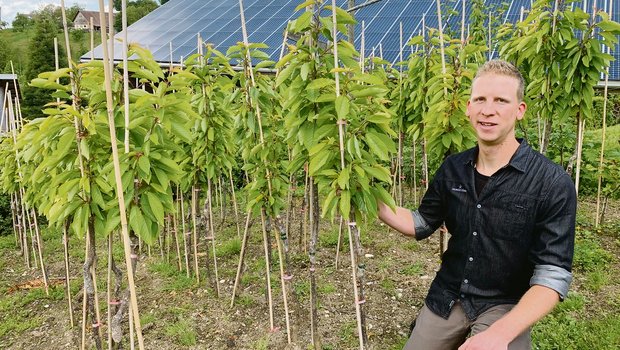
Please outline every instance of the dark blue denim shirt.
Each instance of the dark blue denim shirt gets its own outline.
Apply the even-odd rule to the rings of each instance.
[[[447,249],[443,255],[440,269],[432,283],[425,304],[435,313],[447,319],[454,302],[460,301],[468,317],[472,320],[490,307],[500,304],[516,304],[532,284],[540,284],[556,290],[562,299],[566,294],[572,278],[571,272],[574,244],[576,205],[576,195],[573,182],[563,169],[532,149],[525,141],[519,139],[520,145],[508,164],[492,175],[478,197],[475,190],[474,167],[478,151],[477,147],[447,158],[437,172],[417,211],[413,213],[417,239],[427,238],[444,222],[451,235]]]

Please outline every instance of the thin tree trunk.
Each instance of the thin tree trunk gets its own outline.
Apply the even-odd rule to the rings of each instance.
[[[266,229],[266,225],[264,213],[264,210],[261,210],[261,221],[263,237],[264,252],[265,256],[266,279],[267,295],[269,309],[270,327],[270,331],[275,329],[274,325],[273,304],[271,282],[269,256],[268,237]]]
[[[186,229],[186,219],[184,209],[184,195],[182,189],[176,188],[180,194],[180,201],[179,201],[181,216],[182,230],[182,234],[184,245],[184,253],[185,263],[186,275],[189,279],[190,275],[189,252],[189,241],[188,236],[192,234]]]
[[[232,195],[233,205],[235,216],[235,223],[237,230],[237,235],[239,239],[241,237],[239,221],[239,215],[237,201],[235,192],[235,188],[232,175],[232,171],[233,170],[229,169],[229,175],[231,190]]]
[[[234,302],[236,295],[236,291],[239,284],[243,267],[243,263],[247,247],[247,242],[249,238],[249,234],[250,222],[251,212],[248,212],[247,214],[244,232],[243,236],[241,249],[237,271],[234,284],[232,296],[231,301],[231,308],[234,304]]]
[[[311,233],[308,253],[310,262],[309,274],[310,278],[310,315],[311,339],[313,347],[318,350],[322,348],[320,337],[318,333],[318,300],[317,296],[316,267],[316,247],[318,243],[319,220],[317,187],[314,183],[312,177],[310,177],[309,196],[309,209],[310,227]]]
[[[73,328],[75,324],[74,319],[72,303],[72,299],[70,282],[69,263],[69,245],[68,230],[69,222],[70,221],[66,220],[63,226],[63,245],[64,251],[63,256],[65,267],[65,285],[66,289],[68,306],[71,328]]]
[[[102,348],[101,338],[99,332],[100,326],[100,322],[97,318],[97,313],[95,310],[95,287],[93,275],[93,268],[96,264],[96,257],[95,238],[94,231],[91,231],[91,223],[89,222],[87,233],[86,252],[86,259],[83,267],[84,289],[85,310],[83,310],[83,324],[82,329],[83,333],[82,337],[83,341],[82,347],[84,350],[85,344],[85,333],[87,326],[87,321],[89,321],[92,329],[92,338],[95,344],[96,349],[101,350]]]
[[[198,264],[198,252],[197,227],[196,209],[197,203],[197,196],[196,192],[199,190],[194,185],[192,188],[191,211],[193,227],[193,233],[192,231],[193,239],[193,245],[194,267],[194,272],[198,283],[200,283],[199,269]]]
[[[289,272],[288,268],[289,264],[288,257],[288,252],[287,233],[281,225],[278,218],[274,218],[273,221],[275,228],[274,233],[277,246],[280,270],[280,277],[283,300],[283,302],[287,332],[287,336],[288,344],[291,344],[291,329],[288,302],[288,293],[290,281],[292,277]]]

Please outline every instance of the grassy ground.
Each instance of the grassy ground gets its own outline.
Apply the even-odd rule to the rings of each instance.
[[[298,241],[305,240],[296,221],[292,227],[290,264],[293,268],[289,304],[294,345],[287,345],[276,250],[274,246],[271,284],[273,289],[275,330],[270,330],[266,291],[262,239],[258,221],[253,224],[239,294],[232,309],[230,303],[241,243],[232,217],[218,229],[216,249],[220,297],[216,296],[214,278],[207,275],[206,266],[213,258],[207,254],[209,247],[202,244],[199,249],[200,282],[177,267],[175,242],[171,241],[169,256],[164,243],[163,255],[158,243],[149,250],[143,246],[136,279],[141,318],[146,349],[308,349],[310,342],[309,319],[310,287],[308,276],[309,260]],[[606,223],[596,230],[592,224],[593,203],[583,199],[579,207],[574,273],[575,279],[568,298],[550,315],[537,324],[533,331],[534,349],[616,349],[620,339],[620,203],[614,202],[609,206]],[[84,257],[84,241],[78,237],[71,237],[71,289],[76,320],[75,327],[70,326],[64,287],[61,279],[63,272],[61,234],[54,230],[45,230],[43,235],[46,262],[53,286],[48,297],[42,287],[40,269],[25,268],[13,236],[0,237],[0,349],[56,349],[77,348],[81,338],[81,267]],[[437,237],[419,242],[407,239],[379,224],[361,224],[366,268],[365,283],[367,323],[371,349],[400,349],[406,340],[409,324],[417,313],[439,264]],[[319,318],[318,323],[322,349],[357,349],[356,325],[346,238],[339,255],[339,266],[334,263],[338,240],[338,226],[325,223],[321,233],[317,259]],[[105,293],[107,260],[104,237],[98,237],[98,273],[99,301],[104,339],[107,329]],[[124,262],[121,245],[117,242],[113,253],[120,266]]]

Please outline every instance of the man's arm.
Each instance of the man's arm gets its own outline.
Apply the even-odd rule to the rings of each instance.
[[[505,350],[510,342],[527,329],[550,312],[559,301],[559,294],[554,290],[544,286],[538,285],[532,285],[512,310],[494,323],[486,330],[475,335],[468,339],[458,350],[479,350],[483,349],[496,350]]]
[[[415,225],[411,211],[405,208],[397,206],[394,211],[387,205],[379,200],[378,205],[378,215],[381,220],[386,224],[392,228],[400,232],[405,235],[415,237]]]

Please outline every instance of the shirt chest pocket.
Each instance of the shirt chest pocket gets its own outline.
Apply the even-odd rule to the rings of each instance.
[[[483,218],[485,222],[485,230],[492,237],[505,240],[528,240],[531,234],[535,224],[535,215],[537,202],[536,198],[516,193],[504,192],[498,191],[487,205],[487,215]]]

